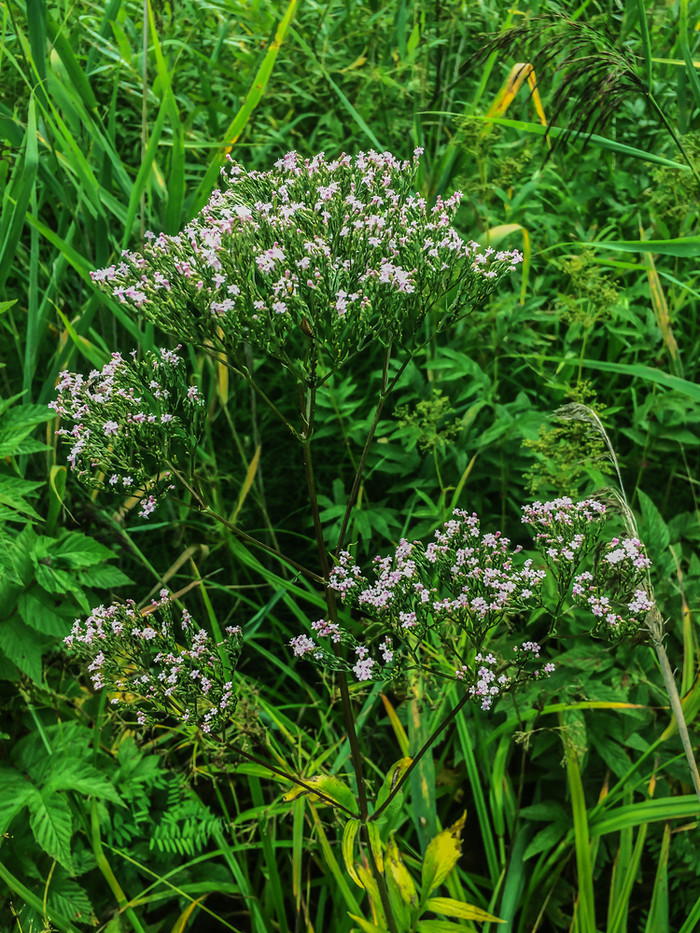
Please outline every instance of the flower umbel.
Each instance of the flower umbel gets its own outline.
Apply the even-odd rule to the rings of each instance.
[[[178,628],[173,622],[172,605],[167,591],[163,590],[146,611],[139,611],[133,602],[97,607],[84,622],[77,620],[65,642],[72,651],[87,662],[94,689],[108,689],[112,703],[130,710],[136,709],[139,725],[167,716],[173,716],[205,733],[219,731],[231,717],[237,702],[232,678],[241,649],[241,631],[239,627],[229,627],[223,640],[216,644],[203,629],[197,628],[187,610],[182,610]]]
[[[138,491],[145,495],[141,502],[140,516],[148,517],[154,510],[158,496],[168,488],[173,479],[164,467],[165,462],[178,461],[192,457],[200,429],[203,403],[197,387],[188,385],[185,379],[184,362],[176,351],[161,349],[147,352],[142,360],[136,360],[136,350],[126,359],[116,352],[101,371],[94,370],[87,377],[66,371],[61,373],[57,386],[58,398],[49,405],[72,427],[61,427],[56,433],[71,445],[68,461],[84,484],[131,495]]]
[[[500,279],[523,259],[518,251],[499,251],[463,241],[451,224],[461,193],[430,206],[414,189],[419,150],[412,161],[399,161],[389,153],[368,152],[327,161],[323,153],[305,161],[291,151],[268,172],[247,171],[233,161],[222,170],[222,190],[217,189],[199,215],[177,236],[151,235],[141,254],[125,251],[119,263],[92,274],[95,281],[116,298],[179,338],[226,352],[231,360],[239,360],[244,342],[282,361],[304,377],[310,338],[322,346],[332,369],[372,339],[385,344],[408,341],[434,303],[451,292],[450,305],[460,314],[492,291]]]

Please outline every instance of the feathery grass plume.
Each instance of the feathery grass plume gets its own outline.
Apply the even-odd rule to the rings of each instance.
[[[495,36],[488,37],[477,56],[480,61],[495,51],[515,55],[518,60],[532,62],[537,75],[540,93],[550,95],[548,110],[550,125],[559,127],[563,132],[553,140],[553,148],[547,152],[547,159],[555,149],[572,138],[583,136],[586,143],[596,131],[603,129],[630,95],[639,94],[649,97],[648,89],[638,72],[638,61],[628,47],[621,47],[603,24],[592,25],[557,12],[547,12],[525,18],[515,26]]]
[[[399,161],[389,153],[368,152],[327,161],[323,153],[304,161],[293,151],[277,161],[270,172],[248,171],[233,161],[222,169],[222,184],[196,218],[177,236],[146,234],[150,241],[141,254],[126,251],[118,264],[94,273],[93,278],[105,290],[166,332],[226,357],[230,363],[245,371],[244,344],[281,361],[302,381],[313,384],[317,349],[322,350],[332,371],[374,339],[385,345],[408,344],[430,309],[439,301],[448,300],[440,323],[461,315],[492,292],[502,277],[523,259],[518,251],[499,251],[464,242],[451,223],[462,194],[438,200],[432,208],[415,191],[415,175],[421,150],[417,150],[412,161]]]
[[[695,792],[700,801],[700,777],[677,686],[664,644],[665,634],[665,621],[656,603],[649,571],[650,563],[637,564],[638,569],[643,571],[644,577],[634,595],[635,609],[645,614],[641,629],[645,631],[656,654],[666,690],[686,756]],[[617,475],[620,490],[611,489],[607,492],[618,502],[623,522],[635,541],[639,542],[636,520],[627,500],[618,461],[611,441],[596,412],[584,405],[574,404],[565,406],[556,413],[561,418],[582,421],[603,438]]]

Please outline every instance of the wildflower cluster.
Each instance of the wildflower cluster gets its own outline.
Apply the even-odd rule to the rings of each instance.
[[[119,493],[133,495],[143,494],[141,515],[146,518],[155,508],[157,497],[171,484],[171,475],[162,469],[165,462],[175,462],[193,456],[204,404],[197,387],[186,383],[183,361],[176,351],[160,349],[146,353],[139,361],[135,350],[126,358],[116,352],[100,371],[94,369],[87,377],[66,371],[61,373],[57,386],[58,398],[49,405],[72,427],[61,427],[57,432],[71,447],[67,461],[86,485],[107,488]]]
[[[414,190],[419,149],[412,160],[400,162],[389,153],[368,152],[327,161],[322,153],[309,160],[290,152],[268,172],[247,171],[233,161],[222,169],[223,188],[215,190],[200,214],[177,236],[148,234],[142,254],[126,251],[118,264],[93,273],[93,279],[115,298],[138,311],[165,331],[200,345],[215,346],[235,361],[244,342],[294,368],[301,362],[300,376],[308,375],[304,367],[311,340],[323,348],[333,369],[373,338],[387,344],[408,341],[434,302],[451,292],[452,306],[462,313],[493,290],[503,276],[523,259],[517,251],[499,251],[464,242],[451,224],[461,193],[437,201],[432,208]]]
[[[468,691],[470,696],[479,700],[481,708],[485,710],[490,709],[496,697],[507,690],[513,689],[520,684],[553,673],[556,667],[550,662],[546,663],[539,669],[532,669],[526,666],[529,660],[540,658],[541,648],[537,642],[527,641],[513,648],[515,671],[512,663],[500,662],[493,653],[483,654],[479,652],[475,655],[476,675],[471,674],[472,683]],[[464,681],[470,678],[470,670],[465,664],[455,671],[456,680]]]
[[[152,723],[158,716],[171,715],[205,733],[220,730],[234,712],[236,700],[232,678],[241,649],[241,631],[239,627],[227,627],[225,639],[215,644],[205,630],[197,628],[186,609],[182,610],[178,634],[173,623],[171,602],[167,590],[144,611],[139,611],[133,601],[95,608],[84,623],[77,619],[65,642],[74,653],[87,662],[94,689],[108,689],[113,704],[136,710],[138,724]]]
[[[522,522],[531,526],[535,545],[550,568],[556,569],[556,577],[561,594],[568,592],[575,574],[588,554],[595,548],[603,529],[603,521],[608,513],[605,504],[595,499],[586,499],[576,502],[567,496],[543,503],[539,501],[522,507]]]
[[[342,552],[330,579],[330,587],[369,621],[369,630],[380,633],[373,651],[368,643],[359,643],[337,623],[322,620],[313,624],[313,636],[300,635],[291,642],[296,655],[325,664],[332,653],[335,667],[351,671],[359,681],[386,679],[409,665],[425,667],[427,657],[442,654],[441,674],[464,682],[474,697],[494,697],[496,693],[522,681],[527,650],[505,663],[504,669],[516,665],[519,671],[489,681],[488,692],[479,686],[485,676],[469,665],[475,648],[479,650],[491,629],[509,616],[538,607],[545,570],[534,568],[532,560],[516,561],[517,549],[499,533],[481,533],[477,516],[457,509],[427,545],[402,539],[391,555],[374,559],[372,579],[365,577],[348,552]],[[344,660],[339,644],[349,644],[351,658]],[[528,675],[540,676],[543,670]]]
[[[576,576],[572,590],[575,601],[589,610],[595,618],[593,633],[617,639],[635,633],[643,623],[647,614],[654,606],[646,580],[647,572],[651,564],[641,541],[635,537],[620,538],[614,536],[597,556],[594,572],[584,571]]]

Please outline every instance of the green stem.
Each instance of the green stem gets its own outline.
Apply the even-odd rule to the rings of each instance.
[[[413,758],[411,763],[401,776],[381,806],[377,808],[369,818],[370,822],[377,819],[401,789],[413,770],[435,742],[440,734],[455,718],[471,697],[466,692],[447,716],[436,728]]]
[[[680,698],[671,667],[663,643],[663,620],[658,610],[655,606],[647,615],[647,626],[650,632],[653,644],[660,666],[666,690],[687,760],[695,793],[700,801],[700,777],[686,723]]]
[[[244,750],[240,747],[226,742],[222,736],[217,736],[218,739],[223,746],[250,762],[256,764],[302,788],[310,794],[322,799],[328,804],[335,808],[343,811],[351,818],[357,818],[357,814],[337,801],[301,779],[284,770],[273,765]]]
[[[362,755],[357,734],[346,672],[340,671],[338,675],[344,723],[351,752],[351,759],[357,787],[359,815],[368,844],[368,851],[372,873],[377,885],[388,928],[389,933],[399,933],[391,908],[385,879],[377,865],[369,841],[369,832],[367,827],[368,805]],[[320,562],[326,585],[326,600],[330,622],[337,622],[337,609],[334,592],[328,586],[330,566],[322,531],[314,474],[311,445],[315,415],[315,385],[309,384],[302,396],[302,445],[309,499]],[[364,458],[369,447],[365,444]],[[375,427],[378,420],[378,415],[375,419]]]
[[[136,933],[147,933],[129,903],[115,876],[113,871],[103,851],[97,809],[97,801],[93,797],[91,809],[91,840],[93,852],[98,866],[116,899],[120,909],[127,917]]]
[[[370,447],[386,400],[395,387],[399,379],[413,356],[409,354],[389,383],[388,370],[390,360],[391,346],[388,346],[386,351],[382,375],[382,384],[379,398],[372,421],[358,464],[342,522],[341,528],[335,552],[336,558],[339,554],[343,545],[352,510],[356,502]]]
[[[210,507],[206,503],[196,490],[174,466],[168,462],[167,466],[178,480],[188,491],[196,501],[202,513],[209,516],[232,532],[243,541],[272,555],[282,562],[289,565],[317,583],[325,584],[325,579],[319,576],[283,553],[248,534]]]

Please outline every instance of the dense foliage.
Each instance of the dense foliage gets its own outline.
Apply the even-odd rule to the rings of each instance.
[[[692,744],[700,747],[697,613],[700,590],[700,324],[697,315],[700,167],[697,3],[532,3],[516,8],[493,2],[377,0],[52,3],[2,3],[0,125],[0,929],[10,931],[339,931],[384,929],[376,860],[382,861],[398,928],[414,931],[691,933],[700,922],[697,802],[659,658],[641,617],[657,605]],[[391,635],[433,621],[414,602],[383,616],[376,602],[396,586],[416,540],[441,542],[443,525],[478,514],[489,535],[459,545],[498,551],[501,583],[514,566],[533,575],[572,543],[551,531],[538,552],[521,519],[523,507],[535,526],[545,513],[532,500],[589,500],[622,501],[616,543],[603,536],[586,553],[608,577],[569,577],[570,603],[546,580],[540,604],[520,596],[487,617],[476,648],[437,638],[403,678],[371,679],[360,610],[391,674]],[[359,209],[349,242],[358,265],[337,269],[325,209],[339,236],[348,196],[381,197],[372,178],[333,177],[371,150],[392,172],[416,171],[395,201],[396,222],[413,231],[382,266],[382,229]],[[115,650],[106,663],[66,651],[65,636],[89,646],[96,627],[117,621],[149,645],[162,679],[110,628]],[[422,563],[400,579],[440,589],[450,625],[459,611],[452,564],[436,567],[417,544]],[[609,610],[622,622],[617,639],[592,638],[585,612],[605,620],[602,599],[619,585],[625,560],[636,588]],[[355,720],[366,784],[379,819],[365,838],[356,749],[346,732],[349,712]],[[341,609],[347,660],[338,661],[324,578],[355,608]],[[314,202],[301,206],[310,189],[280,193],[280,177],[315,159]],[[164,302],[154,300],[187,261],[207,274]],[[517,643],[528,656],[493,694],[501,659]],[[444,215],[458,238],[427,244],[425,225]],[[484,288],[475,256],[496,256],[494,290]],[[187,718],[168,690],[176,682],[188,690]],[[142,697],[161,700],[162,716],[136,712]],[[409,762],[445,719],[445,727],[415,767]],[[323,637],[325,668],[303,659]],[[543,613],[547,598],[564,611],[566,625]],[[98,395],[102,409],[92,426],[83,417]],[[241,165],[218,194],[220,168]],[[289,236],[289,268],[273,269]],[[412,352],[392,356],[397,334]],[[397,310],[386,290],[413,301]],[[140,284],[142,255],[155,259]]]

